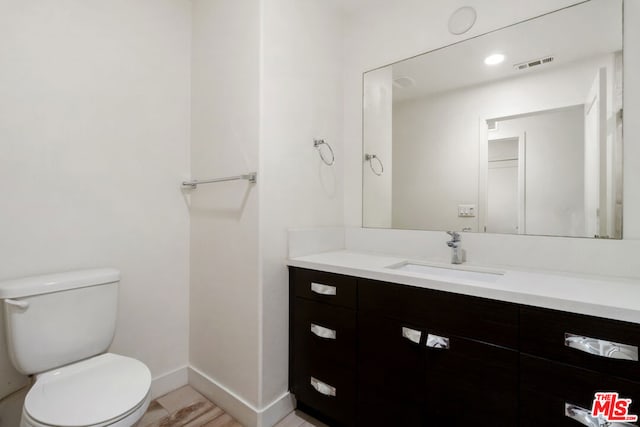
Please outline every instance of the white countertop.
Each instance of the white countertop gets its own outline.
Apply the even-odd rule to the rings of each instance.
[[[423,260],[342,250],[290,258],[287,262],[289,266],[322,271],[437,290],[571,312],[632,322],[640,324],[640,280],[572,275],[567,273],[541,272],[498,267],[467,264],[456,266],[449,264],[440,264]],[[406,261],[448,268],[457,268],[475,271],[499,271],[504,274],[491,283],[419,273],[402,271],[387,267],[400,264]]]

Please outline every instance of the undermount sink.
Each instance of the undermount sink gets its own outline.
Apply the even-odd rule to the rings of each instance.
[[[412,262],[406,261],[399,264],[392,265],[387,267],[388,268],[406,272],[429,275],[432,276],[440,276],[445,279],[460,279],[478,281],[492,283],[501,278],[504,274],[503,272],[493,271],[485,271],[473,270],[466,267],[460,268],[436,266]]]

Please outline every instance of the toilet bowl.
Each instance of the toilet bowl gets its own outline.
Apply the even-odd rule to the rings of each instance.
[[[151,373],[144,363],[132,358],[105,352],[114,338],[119,272],[113,269],[94,269],[0,282],[0,298],[4,305],[8,352],[13,365],[21,373],[34,376],[34,382],[25,399],[20,427],[131,427],[139,421],[147,410],[150,400]]]

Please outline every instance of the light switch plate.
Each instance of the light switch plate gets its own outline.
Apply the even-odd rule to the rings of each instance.
[[[458,217],[475,217],[476,215],[476,205],[472,204],[460,204],[462,205],[458,205]]]

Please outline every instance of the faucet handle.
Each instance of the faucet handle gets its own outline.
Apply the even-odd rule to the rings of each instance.
[[[453,241],[458,242],[456,241],[460,241],[460,236],[458,232],[454,231],[447,231],[445,232],[451,236]]]

